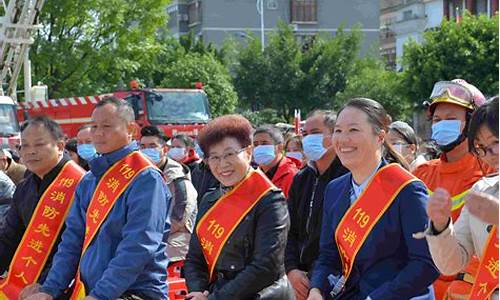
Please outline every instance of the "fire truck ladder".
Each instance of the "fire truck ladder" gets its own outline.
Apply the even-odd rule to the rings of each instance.
[[[15,102],[17,99],[16,95],[17,89],[17,79],[24,64],[25,99],[30,100],[29,94],[31,86],[31,74],[29,58],[29,47],[34,41],[32,35],[38,27],[37,20],[45,0],[0,0],[0,13],[5,13],[0,18],[0,95],[5,95],[10,96]],[[6,88],[6,93],[3,89]]]

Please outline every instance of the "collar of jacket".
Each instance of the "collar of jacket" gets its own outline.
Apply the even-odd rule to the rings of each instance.
[[[52,182],[57,176],[63,167],[70,159],[69,155],[63,154],[62,158],[59,161],[43,178],[43,179],[39,177],[36,174],[29,171],[32,175],[37,185],[38,183],[38,190],[41,191],[45,191],[45,190]]]
[[[126,146],[114,151],[109,153],[103,154],[90,161],[89,160],[90,171],[97,177],[101,176],[115,163],[130,153],[138,149],[137,143],[131,142]]]
[[[324,179],[329,181],[330,180],[339,172],[341,168],[346,170],[345,171],[344,173],[348,172],[348,171],[342,164],[340,160],[336,155],[335,157],[323,174],[321,174],[320,175],[315,162],[309,162],[306,167],[310,168],[317,178],[318,176],[320,180]]]

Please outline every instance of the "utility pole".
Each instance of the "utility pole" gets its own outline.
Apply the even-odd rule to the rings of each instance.
[[[260,15],[261,34],[261,51],[264,52],[265,46],[265,35],[264,16],[264,0],[257,0],[256,5],[258,14]]]

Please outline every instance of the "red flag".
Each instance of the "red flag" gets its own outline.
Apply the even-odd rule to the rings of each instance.
[[[458,6],[455,7],[456,13],[455,11],[456,18],[456,22],[457,24],[461,22],[462,17],[461,16],[460,11]]]
[[[297,110],[293,111],[295,112],[294,119],[294,126],[295,132],[296,134],[300,134],[300,123],[301,121],[300,110],[295,109]]]

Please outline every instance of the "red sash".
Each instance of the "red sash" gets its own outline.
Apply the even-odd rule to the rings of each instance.
[[[490,233],[488,239],[475,279],[469,299],[474,300],[490,299],[491,294],[498,288],[499,284],[499,240],[497,234],[498,231],[496,226],[494,226]]]
[[[138,151],[134,151],[116,163],[103,175],[96,188],[88,207],[86,214],[86,223],[85,238],[83,244],[81,256],[82,257],[93,239],[97,234],[101,225],[103,224],[114,205],[117,200],[130,184],[134,178],[147,168],[156,168],[153,164]],[[78,270],[75,282],[75,287],[71,299],[76,300],[83,299],[86,295],[84,284],[80,279],[80,271]]]
[[[208,266],[210,280],[212,281],[215,267],[218,259],[226,242],[241,221],[249,212],[274,186],[270,180],[263,174],[259,171],[251,170],[243,180],[229,192],[221,197],[205,214],[200,220],[196,228],[196,232],[206,261]]]
[[[341,257],[343,273],[346,282],[352,270],[356,256],[361,247],[373,228],[393,202],[401,190],[411,182],[418,180],[410,173],[397,164],[389,164],[379,169],[360,196],[347,211],[337,227],[334,237]]]
[[[86,172],[72,161],[68,161],[40,198],[32,216],[28,226],[10,264],[8,277],[4,280],[0,286],[0,299],[17,299],[22,289],[28,285],[35,283],[40,275],[59,235],[74,198],[74,192],[79,182]]]

